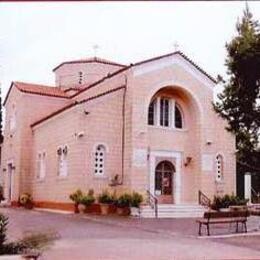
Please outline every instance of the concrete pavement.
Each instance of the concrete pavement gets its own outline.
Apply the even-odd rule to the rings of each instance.
[[[8,234],[10,240],[16,239],[22,236],[25,231],[55,231],[59,233],[60,237],[52,248],[43,254],[43,259],[57,260],[62,259],[102,259],[106,260],[119,259],[193,259],[260,259],[260,250],[259,246],[260,236],[253,236],[241,238],[211,239],[197,239],[197,226],[193,219],[166,219],[161,220],[149,219],[134,219],[117,217],[81,216],[72,214],[62,215],[64,214],[33,211],[18,209],[1,208],[0,211],[9,217],[9,227]]]

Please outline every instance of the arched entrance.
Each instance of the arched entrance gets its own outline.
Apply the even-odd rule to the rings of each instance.
[[[162,161],[156,166],[155,171],[155,194],[158,199],[159,204],[160,203],[173,203],[173,187],[174,187],[173,183],[175,168],[171,162],[167,161]]]

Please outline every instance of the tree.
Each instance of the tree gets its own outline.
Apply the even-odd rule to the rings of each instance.
[[[243,172],[247,171],[260,173],[260,151],[259,147],[260,121],[260,27],[257,21],[254,21],[247,5],[243,14],[242,21],[238,20],[236,27],[237,34],[230,42],[225,45],[228,53],[226,61],[228,80],[224,84],[224,91],[218,95],[219,101],[214,104],[215,111],[223,118],[227,120],[228,124],[227,130],[236,135],[237,157],[237,165],[238,171]]]
[[[2,100],[1,96],[2,92],[1,94],[1,87],[0,89],[0,145],[3,141],[3,137],[2,126]]]

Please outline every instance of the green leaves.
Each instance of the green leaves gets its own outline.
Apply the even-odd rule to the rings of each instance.
[[[214,109],[220,116],[228,121],[228,125],[227,130],[236,135],[236,143],[238,151],[238,161],[248,165],[250,165],[255,161],[255,158],[259,158],[259,152],[257,149],[259,145],[260,123],[260,66],[260,28],[258,22],[253,20],[253,17],[247,5],[241,21],[238,21],[236,26],[237,34],[230,42],[225,45],[228,53],[225,65],[227,66],[227,73],[229,77],[224,86],[224,91],[218,95],[219,101],[214,104]]]

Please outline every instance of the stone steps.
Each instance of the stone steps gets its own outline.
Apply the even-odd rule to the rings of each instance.
[[[196,204],[181,204],[177,205],[171,204],[159,204],[158,207],[158,218],[194,218],[203,217],[203,215],[206,210],[204,207]],[[150,205],[145,205],[141,207],[141,212],[140,216],[144,218],[154,218],[155,214],[154,209],[152,209]]]

